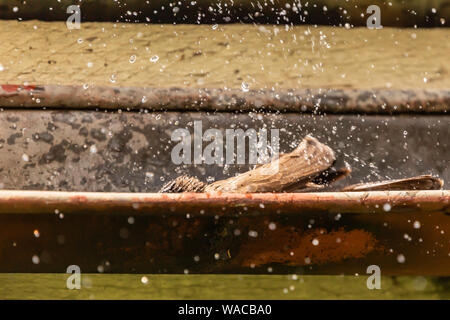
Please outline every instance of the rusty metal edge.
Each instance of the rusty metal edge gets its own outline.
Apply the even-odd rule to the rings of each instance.
[[[57,210],[65,213],[82,214],[100,212],[115,212],[115,214],[126,214],[130,211],[146,215],[161,214],[161,209],[170,214],[184,214],[202,210],[205,216],[218,214],[227,215],[231,209],[249,208],[257,209],[258,213],[262,215],[281,212],[291,214],[300,214],[304,212],[369,213],[383,213],[440,212],[450,215],[450,190],[416,191],[388,191],[352,192],[294,193],[281,193],[277,194],[269,193],[249,194],[217,193],[188,193],[172,194],[150,193],[117,193],[93,192],[34,191],[2,190],[0,194],[0,214],[35,213],[53,213]]]
[[[253,90],[245,91],[237,89],[203,88],[163,88],[141,87],[85,86],[69,85],[22,85],[2,84],[0,88],[0,108],[50,108],[73,109],[113,109],[136,110],[148,109],[155,111],[243,111],[247,112],[256,110],[280,112],[339,113],[388,114],[413,113],[425,114],[430,113],[448,113],[450,109],[450,90],[426,89],[410,89],[406,90],[392,89],[346,89],[312,88],[268,90]]]

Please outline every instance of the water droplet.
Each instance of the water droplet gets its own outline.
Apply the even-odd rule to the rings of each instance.
[[[130,64],[131,63],[134,63],[135,62],[137,58],[136,55],[132,55],[129,59]]]
[[[417,277],[416,277],[413,282],[414,289],[418,291],[422,291],[426,289],[427,285],[427,279],[425,277],[421,276]]]
[[[159,57],[156,55],[155,55],[150,58],[150,62],[155,63],[159,60]]]
[[[38,264],[40,263],[40,259],[39,256],[35,255],[34,256],[33,254],[32,259],[33,264]]]
[[[258,232],[256,231],[250,230],[248,234],[250,237],[254,237],[254,238],[258,237]]]
[[[126,228],[121,228],[119,231],[119,236],[123,239],[127,239],[129,236],[129,230]]]
[[[241,87],[242,91],[244,92],[248,92],[249,90],[249,86],[246,82],[242,82]]]

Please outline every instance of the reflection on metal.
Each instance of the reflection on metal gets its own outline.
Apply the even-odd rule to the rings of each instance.
[[[131,273],[255,273],[364,274],[368,265],[379,265],[383,275],[395,274],[450,275],[449,237],[450,231],[450,190],[436,191],[412,191],[280,194],[252,194],[192,193],[174,194],[0,191],[0,272],[63,272],[68,265],[77,264],[85,272],[97,272],[99,266],[106,272]]]

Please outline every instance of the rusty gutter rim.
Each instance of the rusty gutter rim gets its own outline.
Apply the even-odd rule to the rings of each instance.
[[[97,85],[86,87],[79,85],[26,85],[0,84],[0,108],[43,108],[68,109],[108,109],[112,110],[121,109],[138,111],[144,109],[155,111],[238,111],[248,112],[257,110],[279,112],[335,113],[393,114],[410,113],[426,114],[431,113],[448,113],[450,109],[450,90],[442,89],[346,89],[320,88],[299,88],[268,90],[264,89],[244,91],[237,89],[205,88],[185,88],[171,87],[167,88],[149,87],[118,87]]]
[[[36,213],[54,213],[55,210],[66,213],[83,214],[90,212],[105,212],[112,211],[116,214],[129,214],[133,212],[140,214],[161,214],[161,210],[166,210],[168,214],[179,214],[194,213],[201,209],[220,209],[222,210],[203,210],[205,215],[216,215],[217,211],[221,211],[225,214],[232,209],[240,208],[255,209],[261,214],[272,214],[278,211],[296,212],[315,211],[347,213],[394,213],[417,212],[442,212],[450,215],[450,190],[416,191],[392,191],[346,192],[302,193],[269,193],[249,194],[217,193],[188,193],[172,194],[150,193],[121,193],[87,192],[41,191],[4,190],[0,192],[0,214],[23,213],[29,214]],[[385,210],[387,203],[389,210]]]

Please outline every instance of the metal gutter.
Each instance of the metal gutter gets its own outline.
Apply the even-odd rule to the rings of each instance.
[[[296,215],[301,215],[302,211],[313,212],[346,213],[386,213],[384,205],[389,204],[389,213],[403,213],[442,212],[446,214],[450,214],[450,190],[416,191],[389,191],[355,192],[279,193],[242,194],[238,193],[184,193],[172,194],[150,193],[123,193],[89,192],[35,191],[4,190],[0,192],[0,214],[15,213],[54,213],[55,208],[63,212],[74,214],[84,214],[88,212],[107,212],[114,211],[114,214],[128,214],[132,212],[152,215],[163,209],[170,208],[171,213],[184,215],[187,211],[207,209],[215,209],[211,211],[205,211],[205,215],[216,215],[217,208],[225,215],[233,208],[249,208],[258,209],[259,215],[267,215],[277,210]]]
[[[382,275],[421,275],[450,276],[450,190],[295,194],[165,194],[7,191],[0,191],[0,272],[53,272],[62,273],[70,265],[78,265],[83,272],[142,273],[239,273],[280,274],[366,274],[367,266],[376,265],[380,267]]]
[[[164,88],[57,85],[18,85],[2,84],[0,88],[0,106],[6,108],[48,108],[81,109],[114,109],[137,110],[148,109],[158,111],[164,110],[175,111],[253,111],[257,110],[290,112],[335,113],[394,114],[405,113],[447,113],[450,107],[450,90],[416,89],[403,90],[389,89],[327,89],[329,88],[270,90],[252,90],[246,91],[235,89],[201,88]]]

